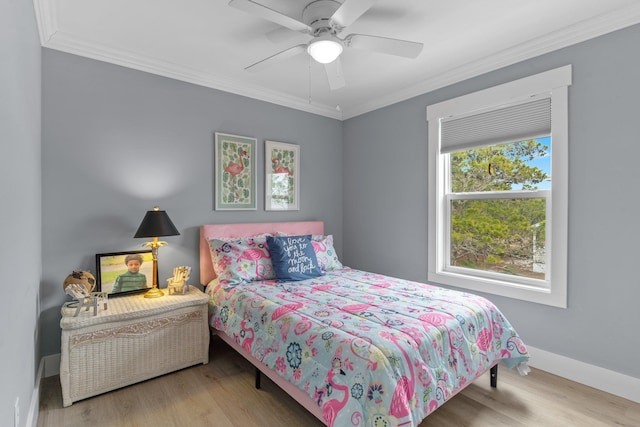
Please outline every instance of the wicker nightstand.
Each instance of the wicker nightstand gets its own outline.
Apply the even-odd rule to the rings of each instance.
[[[63,406],[68,406],[76,401],[200,363],[208,363],[209,330],[207,323],[207,305],[209,297],[192,285],[186,295],[166,295],[160,298],[149,299],[140,294],[109,299],[107,310],[100,310],[97,316],[93,316],[93,310],[83,311],[74,318],[75,308],[62,308],[62,318],[60,324],[62,329],[60,377],[63,397]]]

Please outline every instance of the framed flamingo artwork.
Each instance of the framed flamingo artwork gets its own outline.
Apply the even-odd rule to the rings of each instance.
[[[300,150],[299,145],[272,141],[265,141],[265,210],[269,211],[292,210],[299,210],[299,174]]]
[[[214,180],[215,196],[215,210],[256,210],[257,203],[256,191],[257,187],[256,148],[257,143],[255,138],[215,132],[215,176]]]

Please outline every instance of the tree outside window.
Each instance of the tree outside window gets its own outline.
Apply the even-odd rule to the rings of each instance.
[[[546,199],[543,192],[539,197],[520,198],[521,191],[533,192],[550,188],[551,176],[547,173],[551,161],[549,138],[522,141],[454,152],[450,154],[450,193],[456,193],[460,198],[450,199],[450,265],[493,272],[541,279],[545,279]],[[500,198],[483,198],[482,193],[501,193]],[[480,198],[469,199],[464,196],[474,196]]]

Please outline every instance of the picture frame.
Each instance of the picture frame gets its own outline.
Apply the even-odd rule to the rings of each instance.
[[[214,174],[215,200],[214,210],[257,210],[256,192],[257,188],[257,154],[256,150],[257,142],[256,138],[242,136],[216,132],[214,144],[214,158],[215,170]]]
[[[153,285],[153,263],[152,250],[145,250],[127,251],[96,254],[96,290],[99,292],[107,292],[111,297],[134,294],[148,291]],[[127,265],[126,261],[129,261],[134,267],[136,258],[143,260],[134,274],[128,274],[130,270]],[[143,279],[137,274],[142,274]]]
[[[299,198],[300,154],[300,145],[273,141],[265,141],[265,210],[269,211],[300,210]]]

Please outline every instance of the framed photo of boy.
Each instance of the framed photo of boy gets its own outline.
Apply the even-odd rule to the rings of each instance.
[[[271,141],[265,141],[265,210],[269,211],[290,210],[299,210],[299,180],[300,158],[300,145]]]
[[[96,290],[102,292],[108,292],[110,296],[119,296],[143,292],[145,292],[153,286],[153,259],[151,250],[138,250],[136,251],[130,251],[96,254],[96,269],[97,273],[96,278]]]
[[[253,138],[216,132],[214,145],[215,159],[214,185],[215,191],[215,210],[257,210],[257,197],[256,193],[257,183],[257,155],[256,151],[257,139]]]

